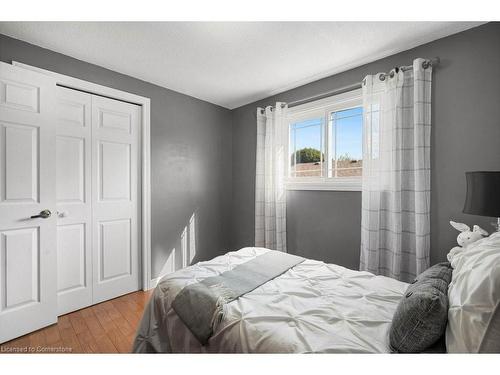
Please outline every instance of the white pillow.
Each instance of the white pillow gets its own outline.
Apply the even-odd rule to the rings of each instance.
[[[452,274],[452,280],[449,286],[448,293],[449,300],[448,325],[446,331],[446,341],[447,351],[451,353],[474,353],[486,351],[491,351],[490,340],[486,339],[481,348],[482,339],[489,336],[489,328],[498,327],[498,322],[490,322],[500,318],[500,314],[493,314],[497,305],[500,301],[500,231],[491,235],[472,244],[458,255],[453,263],[455,267]]]

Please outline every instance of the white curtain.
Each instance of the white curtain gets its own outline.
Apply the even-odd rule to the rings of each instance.
[[[409,281],[429,266],[430,232],[430,145],[431,123],[431,89],[432,67],[423,68],[424,59],[415,59],[412,70],[393,69],[388,75],[380,74],[366,77],[363,83],[363,102],[365,116],[363,142],[362,216],[360,269],[405,281]]]
[[[275,107],[257,108],[257,133],[256,166],[255,213],[255,246],[267,248],[286,252],[286,193],[284,185],[285,171],[285,155],[283,129],[284,117],[287,109],[285,104],[277,102]]]

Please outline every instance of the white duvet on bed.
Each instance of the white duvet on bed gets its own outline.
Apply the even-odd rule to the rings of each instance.
[[[370,273],[350,270],[343,267],[312,260],[307,260],[253,291],[226,305],[226,313],[207,346],[202,346],[185,326],[170,305],[178,292],[187,285],[198,282],[207,277],[217,275],[268,251],[263,248],[245,248],[186,268],[164,277],[153,294],[151,304],[163,304],[154,308],[155,314],[162,313],[163,317],[156,316],[155,320],[162,320],[161,326],[167,342],[161,345],[172,352],[278,353],[287,352],[297,353],[318,352],[389,352],[388,333],[395,310],[408,284],[383,276],[376,276]]]

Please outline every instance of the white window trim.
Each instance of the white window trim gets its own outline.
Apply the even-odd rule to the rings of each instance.
[[[315,112],[324,112],[325,135],[323,141],[325,153],[327,151],[328,139],[328,113],[355,107],[362,106],[362,89],[357,89],[351,91],[297,106],[288,109],[286,119],[283,125],[283,133],[286,143],[284,146],[286,150],[286,155],[290,155],[289,142],[289,124],[313,116]],[[285,160],[285,170],[286,172],[285,185],[286,190],[316,190],[339,191],[361,191],[362,187],[362,177],[357,177],[351,178],[307,177],[297,178],[289,177],[290,169],[290,164],[287,157]]]

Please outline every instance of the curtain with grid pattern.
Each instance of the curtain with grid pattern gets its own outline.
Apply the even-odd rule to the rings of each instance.
[[[429,267],[430,237],[430,145],[431,123],[431,89],[432,67],[423,68],[424,59],[415,59],[412,70],[393,69],[388,75],[380,74],[366,77],[363,83],[364,129],[363,142],[362,215],[360,269],[405,281],[410,281],[418,274]]]
[[[257,108],[257,133],[256,166],[255,209],[255,246],[267,248],[286,252],[286,193],[284,185],[285,171],[285,147],[283,132],[283,123],[286,111],[285,103],[276,103],[276,107]]]

